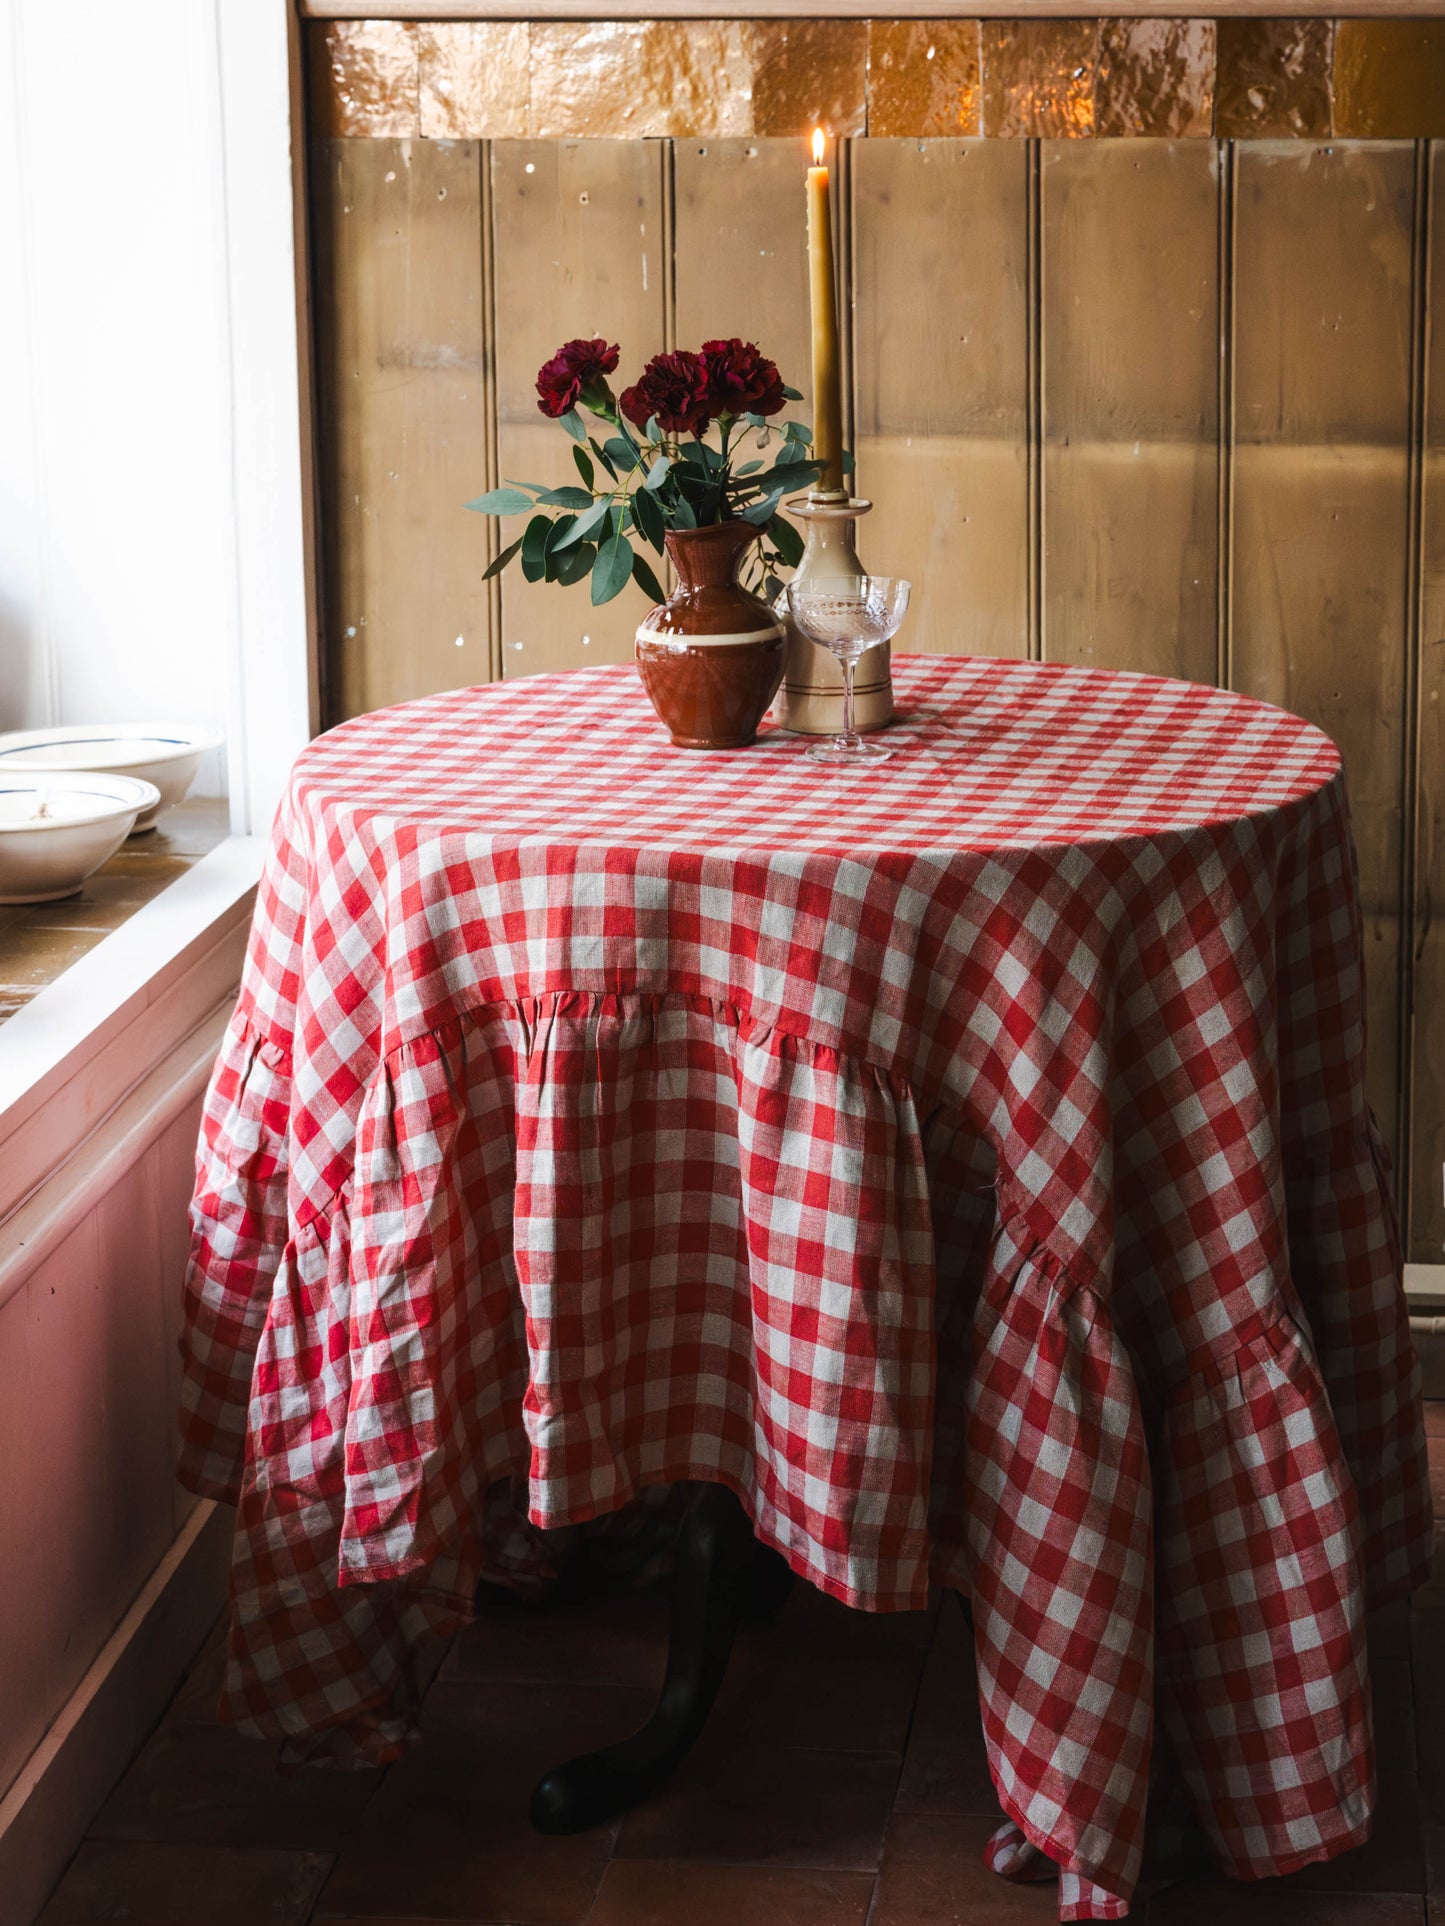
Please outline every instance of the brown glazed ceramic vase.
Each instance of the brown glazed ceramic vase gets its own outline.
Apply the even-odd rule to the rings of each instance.
[[[737,582],[737,572],[748,547],[760,534],[750,523],[736,520],[690,530],[669,530],[664,543],[680,583],[671,598],[650,612],[636,631],[635,654],[644,688],[676,747],[727,750],[754,742],[757,727],[779,687],[785,663],[786,629],[768,605]]]

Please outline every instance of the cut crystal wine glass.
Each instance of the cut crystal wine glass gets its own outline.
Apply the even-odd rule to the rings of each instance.
[[[858,660],[867,650],[891,639],[903,620],[912,584],[903,578],[856,575],[819,580],[807,579],[788,584],[787,603],[798,630],[813,643],[830,651],[840,661],[844,680],[843,732],[811,746],[807,753],[810,759],[829,763],[864,764],[879,762],[893,754],[891,747],[862,738],[854,726],[854,676]]]

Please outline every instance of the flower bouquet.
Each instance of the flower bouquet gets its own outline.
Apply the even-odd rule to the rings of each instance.
[[[731,523],[743,524],[750,550],[738,580],[771,599],[779,592],[778,567],[795,567],[803,551],[802,537],[778,512],[784,496],[815,484],[823,470],[811,456],[812,429],[799,421],[775,422],[788,402],[802,399],[754,344],[734,338],[707,341],[700,349],[657,354],[634,384],[615,397],[607,377],[618,367],[619,348],[600,338],[570,340],[538,371],[538,408],[570,435],[579,484],[557,487],[510,481],[465,505],[490,516],[528,516],[524,531],[494,559],[486,575],[495,575],[519,557],[525,579],[573,584],[590,578],[592,604],[609,603],[632,579],[658,604],[667,598],[641,547],[664,554],[669,533]]]

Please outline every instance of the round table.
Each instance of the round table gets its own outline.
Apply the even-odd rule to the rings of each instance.
[[[969,658],[898,658],[893,760],[860,773],[807,763],[805,739],[766,731],[752,750],[708,755],[670,749],[629,666],[463,690],[348,722],[301,755],[275,825],[240,1000],[205,1106],[187,1295],[182,1474],[194,1490],[238,1503],[227,1709],[249,1731],[285,1735],[299,1755],[377,1763],[405,1744],[415,1641],[468,1617],[478,1575],[508,1558],[505,1492],[520,1492],[531,1529],[581,1523],[680,1478],[724,1482],[798,1574],[857,1607],[917,1608],[938,1583],[971,1593],[985,1739],[1003,1809],[1024,1840],[1062,1866],[1064,1916],[1117,1916],[1136,1881],[1151,1760],[1166,1740],[1225,1872],[1253,1878],[1331,1856],[1366,1837],[1374,1792],[1363,1612],[1418,1583],[1429,1558],[1429,1486],[1389,1185],[1364,1093],[1360,926],[1344,784],[1335,746],[1299,719],[1235,695],[1139,675]]]

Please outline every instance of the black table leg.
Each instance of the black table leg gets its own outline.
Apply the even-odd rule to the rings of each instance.
[[[679,1532],[674,1567],[669,1652],[661,1697],[646,1725],[628,1739],[562,1764],[546,1774],[533,1791],[530,1814],[534,1829],[549,1834],[572,1834],[609,1820],[644,1800],[684,1758],[700,1735],[723,1678],[739,1621],[752,1609],[769,1611],[781,1602],[791,1578],[783,1559],[757,1545],[740,1502],[726,1487],[709,1484],[701,1488]]]

